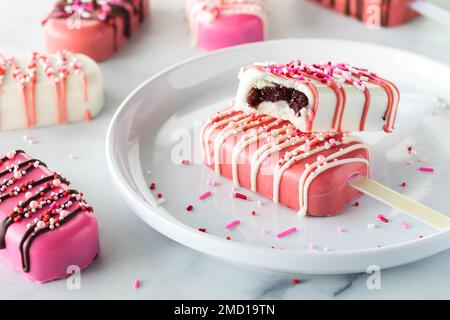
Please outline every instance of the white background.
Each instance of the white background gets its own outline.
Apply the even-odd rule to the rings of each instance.
[[[191,46],[183,14],[183,0],[152,0],[151,18],[144,24],[141,31],[112,59],[101,65],[106,81],[107,106],[101,116],[89,124],[84,123],[50,128],[0,133],[0,150],[23,149],[44,160],[51,168],[58,169],[70,177],[75,187],[85,192],[90,203],[95,207],[100,226],[102,251],[101,256],[95,264],[83,273],[81,290],[68,291],[64,280],[42,285],[31,284],[0,262],[0,298],[13,299],[94,299],[121,298],[136,299],[147,298],[228,299],[288,298],[295,299],[318,298],[366,298],[370,299],[409,298],[450,298],[450,251],[416,263],[382,272],[382,289],[369,291],[366,287],[367,274],[336,276],[312,276],[277,274],[251,269],[210,258],[171,241],[144,225],[123,203],[111,183],[105,166],[104,143],[107,125],[117,107],[132,89],[156,72],[172,64],[201,53]],[[369,30],[362,24],[302,0],[270,0],[269,39],[298,37],[333,38],[372,42],[405,49],[450,64],[450,30],[426,19],[418,19],[409,24],[391,29]],[[0,7],[0,51],[9,54],[20,54],[43,49],[43,40],[40,23],[53,4],[53,0],[3,1]],[[23,141],[23,135],[33,137],[38,143],[30,146]],[[133,279],[141,279],[141,289],[133,289]],[[303,283],[295,286],[291,284],[292,278],[299,278]],[[450,2],[442,0],[434,1],[445,5],[450,11]],[[76,160],[69,160],[70,153],[78,156]]]

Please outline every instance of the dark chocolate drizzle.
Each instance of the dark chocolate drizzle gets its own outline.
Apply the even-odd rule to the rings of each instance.
[[[111,4],[110,5],[110,6],[112,10],[112,14],[117,17],[121,18],[123,22],[123,32],[124,36],[128,38],[131,37],[131,26],[132,20],[131,15],[127,8],[121,5]]]
[[[6,248],[6,234],[10,226],[14,224],[16,218],[20,216],[23,219],[27,219],[24,215],[32,210],[27,208],[32,201],[36,201],[40,199],[46,199],[44,196],[55,188],[51,182],[55,179],[59,179],[64,184],[68,186],[71,182],[66,179],[55,173],[55,174],[44,177],[39,180],[31,180],[19,186],[21,189],[17,195],[23,192],[27,192],[29,185],[33,188],[45,184],[45,187],[34,195],[21,203],[17,207],[21,209],[26,209],[19,212],[13,212],[6,217],[0,225],[0,249]],[[48,225],[41,229],[35,230],[37,223],[34,223],[28,228],[22,237],[19,248],[21,253],[22,264],[24,272],[29,272],[31,264],[30,259],[30,254],[31,246],[35,239],[44,234],[55,229]],[[67,190],[59,193],[60,197],[58,199],[68,198],[68,200],[57,206],[60,208],[65,207],[69,201],[73,201],[72,203],[77,205],[76,209],[71,212],[62,220],[57,221],[60,226],[68,222],[79,213],[85,211],[92,211],[91,207],[87,206],[79,206],[84,201],[73,200],[73,195],[81,194],[75,190]],[[43,162],[35,159],[31,159],[14,165],[23,168],[30,164],[32,165],[25,170],[27,174],[35,169],[34,162],[39,161],[39,166],[47,167]],[[36,209],[35,216],[38,211],[51,209],[46,214],[55,216],[59,214],[50,208],[51,203],[45,202],[41,208]],[[12,190],[0,195],[0,202],[16,196],[12,191],[16,186],[12,185]],[[0,177],[13,172],[9,169],[0,172]],[[0,165],[7,161],[13,161],[5,156],[0,159]],[[19,149],[16,154],[25,152]],[[29,218],[33,217],[30,214]]]
[[[262,102],[267,101],[271,102],[284,101],[288,104],[290,108],[294,110],[295,114],[298,116],[303,108],[307,107],[309,103],[307,96],[303,93],[293,88],[289,88],[276,84],[273,86],[268,86],[261,88],[263,89],[253,88],[251,89],[247,97],[247,102],[249,106],[256,109]]]
[[[390,14],[391,0],[382,0],[381,5],[381,25],[386,27],[387,26],[389,25]]]
[[[118,34],[117,19],[121,19],[123,22],[123,33],[126,38],[130,38],[132,34],[132,15],[139,17],[139,22],[143,22],[145,18],[144,6],[144,2],[149,0],[139,0],[138,5],[135,0],[123,0],[123,4],[117,3],[106,3],[111,7],[111,12],[107,15],[106,19],[101,21],[111,25],[113,29],[114,45],[114,50],[116,51],[118,47],[117,40],[118,42]],[[44,24],[51,18],[60,19],[65,19],[71,16],[73,14],[65,12],[65,7],[70,4],[66,1],[68,0],[58,1],[50,15],[41,23]],[[97,0],[92,1],[95,11],[90,17],[86,18],[82,17],[84,19],[93,19],[100,20],[100,19],[97,13],[101,8]],[[128,4],[132,6],[132,13],[123,5]]]
[[[21,253],[22,265],[24,272],[30,272],[30,252],[31,246],[34,240],[41,235],[53,230],[48,226],[42,229],[35,231],[34,229],[37,224],[33,224],[25,233],[22,238],[19,247]],[[60,226],[63,225],[69,221],[75,216],[83,210],[79,207],[73,211],[61,221],[59,223]],[[75,190],[70,190],[68,195],[77,194],[79,193]],[[64,205],[68,203],[65,201]]]

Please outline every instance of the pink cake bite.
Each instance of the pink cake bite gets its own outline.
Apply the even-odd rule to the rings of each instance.
[[[214,50],[226,47],[247,43],[261,41],[265,40],[265,32],[267,16],[267,12],[264,0],[187,0],[186,5],[186,15],[188,20],[193,44],[205,50]]]
[[[53,53],[59,50],[66,50],[87,55],[97,61],[102,61],[111,57],[138,29],[141,24],[149,14],[149,0],[64,0],[62,1],[57,1],[53,9],[47,18],[43,21],[45,41],[48,52]]]
[[[58,173],[49,170],[45,164],[21,151],[14,151],[0,157],[0,217],[3,221],[0,227],[0,257],[6,261],[11,267],[24,275],[29,280],[40,283],[51,281],[69,276],[69,267],[85,268],[91,264],[99,254],[99,243],[98,228],[96,220],[92,213],[93,209],[85,201],[82,193],[69,188],[70,182]]]
[[[355,175],[369,176],[369,148],[358,139],[341,133],[332,132],[324,133],[303,133],[287,121],[262,114],[248,114],[230,107],[210,117],[203,127],[201,133],[201,139],[205,163],[218,174],[233,180],[234,186],[242,186],[295,210],[300,214],[314,216],[331,216],[339,213],[361,193],[347,185],[346,180]]]
[[[405,23],[419,15],[408,6],[415,0],[311,0],[313,1],[335,10],[340,13],[357,19],[373,26],[391,27]]]

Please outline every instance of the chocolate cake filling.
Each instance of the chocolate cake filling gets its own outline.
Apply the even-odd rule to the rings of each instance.
[[[309,100],[307,96],[303,93],[299,91],[292,88],[289,88],[276,84],[272,86],[266,86],[261,89],[256,88],[252,88],[249,93],[247,97],[247,102],[249,106],[256,109],[261,103],[266,101],[271,102],[284,101],[288,104],[290,108],[294,110],[296,116],[299,116],[302,109],[308,106]]]

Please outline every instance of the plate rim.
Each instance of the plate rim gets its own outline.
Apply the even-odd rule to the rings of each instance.
[[[137,86],[122,102],[115,112],[108,126],[105,143],[107,166],[115,186],[121,192],[121,196],[124,200],[142,220],[155,230],[167,237],[183,245],[213,256],[228,260],[237,261],[236,259],[224,257],[209,250],[199,248],[197,245],[178,239],[184,235],[194,240],[214,241],[214,244],[243,251],[261,251],[260,253],[269,256],[279,256],[294,255],[300,259],[307,258],[328,257],[338,259],[343,259],[354,256],[367,256],[391,254],[402,250],[428,246],[432,243],[444,239],[449,238],[450,230],[438,230],[434,233],[422,239],[413,239],[408,241],[372,248],[331,251],[327,252],[319,251],[307,251],[299,249],[293,249],[275,250],[249,243],[230,241],[214,235],[200,232],[176,219],[169,219],[165,217],[160,207],[155,207],[135,193],[122,174],[117,164],[114,160],[114,129],[120,116],[125,112],[130,101],[142,90],[151,83],[162,76],[187,64],[193,63],[213,56],[222,55],[228,52],[244,50],[249,47],[271,46],[276,44],[302,41],[323,42],[333,42],[343,44],[369,47],[385,50],[389,50],[394,53],[406,54],[415,59],[419,59],[443,68],[450,74],[450,67],[443,63],[422,55],[397,48],[388,46],[357,41],[325,38],[290,38],[286,39],[273,40],[241,45],[205,53],[183,60],[164,69],[154,74]],[[450,240],[449,243],[432,253],[421,258],[406,258],[403,262],[387,264],[386,268],[402,265],[425,258],[450,248]],[[338,274],[358,272],[352,269],[347,270],[341,270],[337,272],[324,271],[312,272],[304,272],[311,274]],[[177,237],[163,229],[173,228],[182,235]],[[162,224],[156,225],[156,221],[151,221],[149,213]],[[291,272],[281,268],[271,268],[278,271]],[[248,263],[255,266],[261,264]],[[243,264],[249,264],[239,260]]]

